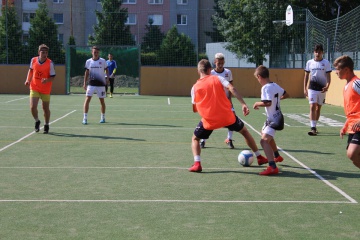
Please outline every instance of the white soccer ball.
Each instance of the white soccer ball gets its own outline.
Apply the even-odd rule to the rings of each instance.
[[[254,157],[252,152],[248,150],[244,150],[240,152],[238,156],[238,160],[239,164],[245,167],[247,167],[251,166],[254,160]]]

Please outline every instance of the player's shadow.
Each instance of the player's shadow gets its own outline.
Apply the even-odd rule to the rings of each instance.
[[[112,140],[119,140],[136,141],[147,141],[144,139],[140,139],[123,137],[101,136],[103,135],[90,135],[76,134],[62,133],[54,132],[50,132],[47,134],[60,137],[77,138],[91,138],[95,139]]]

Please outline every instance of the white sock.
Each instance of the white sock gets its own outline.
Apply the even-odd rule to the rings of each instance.
[[[87,119],[87,113],[84,113],[84,119]]]
[[[101,119],[105,119],[105,114],[101,114]]]
[[[317,121],[316,120],[312,120],[310,121],[311,127],[316,127]]]
[[[196,162],[200,162],[201,160],[200,155],[196,155],[195,157],[194,155],[194,161]]]
[[[231,139],[232,141],[233,131],[228,131],[228,139]]]
[[[253,153],[257,156],[255,157],[257,157],[261,155],[259,150]]]

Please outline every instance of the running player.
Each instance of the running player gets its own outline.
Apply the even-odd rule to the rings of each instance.
[[[308,98],[310,106],[310,116],[309,114],[311,128],[307,135],[314,136],[318,135],[317,126],[317,122],[320,117],[321,108],[325,101],[326,93],[330,85],[331,79],[330,74],[332,70],[329,61],[323,58],[324,51],[322,44],[317,44],[314,49],[314,58],[308,61],[305,68],[304,85],[304,93]],[[310,82],[308,87],[309,75],[310,77]]]

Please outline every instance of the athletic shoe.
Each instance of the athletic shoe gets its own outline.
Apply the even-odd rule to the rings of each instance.
[[[49,130],[49,125],[44,125],[44,132],[42,133],[47,134],[48,134]]]
[[[259,173],[259,175],[274,175],[279,173],[279,171],[278,167],[274,168],[270,166],[268,166],[264,171]]]
[[[200,146],[201,148],[205,148],[205,142],[202,138],[200,141]]]
[[[83,125],[87,125],[87,119],[83,119],[82,123]]]
[[[257,156],[258,165],[260,165],[267,164],[268,163],[268,159],[262,156],[263,155],[258,155],[260,156]]]
[[[40,128],[40,122],[41,124],[40,120],[39,120],[35,122],[35,132],[39,132]]]
[[[316,127],[311,127],[311,131],[308,132],[308,135],[312,136],[316,136],[317,135],[317,131]]]
[[[110,98],[113,98],[113,96],[111,92],[110,94]]]
[[[234,146],[232,142],[234,141],[230,139],[225,139],[225,143],[227,144],[230,149],[234,149]]]
[[[99,123],[105,123],[105,118],[102,118]]]
[[[189,168],[189,171],[192,172],[200,172],[202,171],[202,167],[200,163],[201,162],[197,162],[193,164],[191,168]]]
[[[276,162],[282,162],[284,160],[282,156],[278,156],[280,157],[274,158],[275,163]]]

